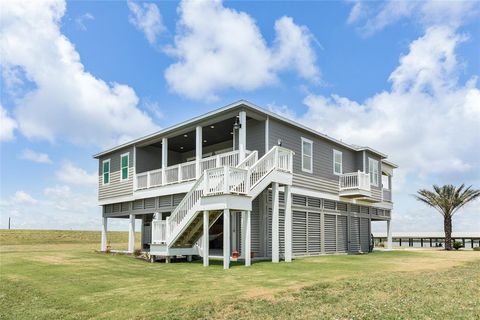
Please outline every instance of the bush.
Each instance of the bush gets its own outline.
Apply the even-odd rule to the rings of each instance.
[[[474,247],[473,250],[476,251],[480,251],[480,247]]]
[[[134,255],[135,257],[139,257],[142,253],[142,250],[140,249],[135,249],[134,251]]]
[[[385,244],[382,242],[378,242],[380,243],[376,244],[376,247],[383,248],[385,247]]]
[[[460,250],[458,249],[463,248],[463,243],[461,242],[455,241],[452,246],[454,246],[452,247],[456,250]]]

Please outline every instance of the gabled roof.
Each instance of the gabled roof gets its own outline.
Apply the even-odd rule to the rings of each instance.
[[[191,119],[161,130],[159,131],[117,146],[96,154],[92,157],[97,158],[115,151],[147,140],[165,135],[179,129],[190,126],[214,116],[231,111],[237,108],[243,108],[247,110],[252,110],[265,115],[274,119],[276,119],[302,129],[310,133],[355,151],[361,151],[366,150],[378,155],[382,158],[388,157],[384,154],[371,148],[367,147],[356,146],[348,144],[312,129],[297,122],[260,107],[246,100],[241,100],[225,106]]]

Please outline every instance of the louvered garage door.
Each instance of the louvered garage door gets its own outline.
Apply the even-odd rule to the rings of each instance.
[[[334,253],[336,250],[336,228],[335,215],[325,214],[324,219],[324,223],[325,245],[325,252],[328,253]]]
[[[306,212],[297,211],[293,211],[293,219],[292,226],[293,224],[292,237],[292,250],[294,256],[301,256],[307,254],[307,241],[306,237],[307,233],[306,222]]]
[[[308,255],[316,255],[321,253],[321,228],[320,221],[321,217],[320,213],[308,212]]]
[[[348,230],[347,217],[345,216],[337,216],[337,241],[338,251],[341,252],[347,252],[348,250]]]
[[[360,251],[360,234],[359,230],[360,224],[360,218],[356,217],[351,217],[350,222],[350,251],[352,252],[356,252]]]
[[[364,252],[368,252],[369,250],[370,233],[369,226],[369,219],[367,218],[361,218],[360,221],[360,237],[361,251]]]
[[[260,239],[261,235],[260,228],[260,221],[261,217],[260,212],[260,206],[258,198],[252,202],[251,223],[251,249],[254,253],[256,257],[263,256],[264,254],[261,249],[261,244],[260,246],[261,241]]]

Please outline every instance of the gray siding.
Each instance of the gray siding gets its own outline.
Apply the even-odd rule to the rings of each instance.
[[[148,146],[146,147],[136,148],[136,173],[140,173],[152,170],[159,169],[162,167],[162,149],[158,147],[152,146]]]
[[[184,197],[185,193],[177,194],[141,199],[120,203],[111,204],[103,206],[104,215],[108,217],[112,217],[127,216],[130,214],[137,214],[141,215],[146,214],[151,214],[157,212],[165,213],[172,212]]]
[[[260,121],[252,119],[247,120],[246,139],[246,146],[247,150],[253,151],[257,149],[259,158],[264,155],[265,151],[265,121]]]
[[[123,149],[119,150],[109,155],[99,158],[98,179],[98,200],[114,197],[133,195],[133,177],[134,173],[133,164],[133,147]],[[120,181],[121,176],[120,167],[120,156],[129,151],[129,175],[128,180],[124,181]],[[102,165],[103,161],[109,159],[110,159],[110,181],[108,185],[103,185],[103,170]]]
[[[284,123],[277,120],[271,119],[269,123],[269,146],[277,145],[278,138],[282,140],[282,146],[295,152],[293,163],[294,179],[294,185],[320,191],[338,194],[338,176],[333,173],[333,149],[342,152],[343,173],[353,172],[358,170],[357,156],[358,152],[348,149],[343,146],[319,137],[315,136],[296,127]],[[313,173],[302,171],[301,163],[302,159],[301,146],[301,138],[303,137],[313,141]]]

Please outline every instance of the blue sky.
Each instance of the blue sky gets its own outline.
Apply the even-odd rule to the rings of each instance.
[[[52,0],[25,4],[20,1],[6,4],[1,19],[2,54],[1,113],[1,227],[5,227],[9,215],[13,218],[13,227],[34,228],[99,229],[100,216],[96,201],[96,164],[91,155],[118,142],[128,140],[242,99],[281,113],[346,142],[371,146],[388,154],[390,160],[401,166],[394,178],[395,216],[394,231],[438,231],[442,229],[441,216],[410,197],[418,189],[436,183],[472,184],[480,189],[480,91],[476,79],[480,73],[480,43],[479,2],[445,1],[406,2],[306,1],[154,2],[64,1]],[[479,231],[480,204],[476,201],[454,219],[454,229],[460,231]]]

